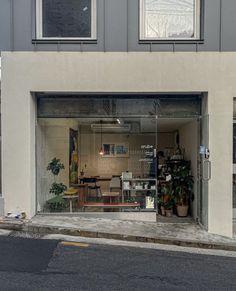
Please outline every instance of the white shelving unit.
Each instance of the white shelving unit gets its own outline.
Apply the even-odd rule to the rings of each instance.
[[[132,196],[131,193],[134,192],[151,192],[149,191],[155,192],[156,202],[157,200],[157,196],[158,192],[157,185],[157,179],[149,178],[133,178],[127,179],[129,178],[123,178],[122,181],[122,202],[124,202],[124,197],[126,193],[127,195],[131,197]],[[156,204],[156,212],[158,212],[158,209]]]

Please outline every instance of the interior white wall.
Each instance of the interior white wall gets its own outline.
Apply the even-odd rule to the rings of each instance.
[[[198,168],[198,156],[199,150],[198,146],[199,140],[199,131],[197,119],[193,121],[189,122],[185,125],[179,129],[180,141],[180,145],[184,147],[185,151],[185,157],[184,155],[185,160],[190,160],[191,162],[191,169],[194,181],[194,200],[191,205],[191,212],[194,219],[198,218],[198,210],[197,212],[198,203],[197,198],[198,200],[198,178],[197,174]]]
[[[71,120],[66,119],[46,121],[39,119],[37,127],[37,201],[37,205],[38,211],[42,211],[46,201],[55,195],[49,193],[51,185],[54,181],[53,175],[46,170],[48,164],[53,158],[57,158],[61,160],[65,167],[65,169],[61,171],[56,179],[60,182],[64,183],[68,188],[69,184],[69,129],[71,128],[77,131],[78,127],[77,121]]]
[[[3,171],[2,175],[3,195],[5,202],[5,212],[20,210],[26,210],[28,216],[34,215],[33,198],[36,192],[33,188],[35,168],[34,158],[31,151],[34,147],[32,121],[30,99],[30,92],[127,92],[208,92],[209,134],[212,168],[212,177],[209,183],[208,213],[209,223],[209,232],[232,237],[232,136],[233,98],[236,94],[236,53],[232,52],[174,52],[146,52],[130,53],[121,52],[105,53],[93,52],[89,53],[57,52],[2,52],[2,135]],[[223,172],[225,179],[220,179]]]
[[[104,177],[110,177],[113,175],[120,175],[125,171],[131,171],[135,177],[148,175],[151,167],[146,163],[140,162],[141,154],[141,145],[146,144],[155,144],[156,138],[154,133],[120,133],[116,134],[112,133],[103,133],[103,143],[127,143],[129,146],[129,157],[102,157],[98,154],[101,146],[101,134],[93,132],[86,127],[86,131],[79,123],[78,119],[38,119],[37,126],[37,190],[38,204],[37,202],[38,211],[42,211],[46,201],[54,196],[48,192],[53,181],[53,177],[46,169],[49,162],[55,157],[60,159],[65,166],[65,170],[62,171],[58,177],[58,181],[62,182],[69,187],[69,129],[72,128],[79,131],[78,141],[79,149],[79,156],[80,166],[79,171],[86,165],[84,171],[86,176],[94,176],[98,175]],[[174,133],[158,133],[158,150],[163,150],[166,148],[174,148]],[[109,182],[100,182],[102,190],[107,191],[109,188]]]
[[[121,133],[117,134],[111,133],[103,133],[103,143],[127,143],[129,146],[129,157],[120,158],[120,157],[112,158],[114,157],[102,157],[98,155],[98,153],[101,147],[101,138],[99,133],[83,133],[81,131],[79,143],[80,144],[81,168],[86,164],[87,166],[86,170],[86,174],[91,175],[96,175],[98,174],[108,176],[112,174],[115,175],[120,175],[124,171],[129,171],[136,175],[147,175],[149,170],[147,167],[142,169],[141,170],[142,166],[139,160],[141,156],[141,145],[147,144],[151,144],[155,145],[156,137],[155,139],[155,134],[137,133]],[[173,134],[169,133],[159,133],[158,136],[158,149],[164,149],[167,147],[173,147]]]

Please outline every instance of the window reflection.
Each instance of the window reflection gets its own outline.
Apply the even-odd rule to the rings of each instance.
[[[184,39],[188,38],[189,39],[197,37],[196,20],[197,9],[196,4],[197,0],[178,0],[174,1],[170,0],[144,0],[144,12],[145,38],[161,38]]]

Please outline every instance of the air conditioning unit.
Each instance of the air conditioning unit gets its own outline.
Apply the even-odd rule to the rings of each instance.
[[[129,124],[97,124],[91,124],[91,128],[93,132],[99,132],[100,134],[101,130],[103,132],[130,132],[131,128],[131,125]]]

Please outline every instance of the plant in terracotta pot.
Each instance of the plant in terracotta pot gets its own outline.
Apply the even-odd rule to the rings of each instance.
[[[170,212],[168,210],[172,209],[173,208],[172,189],[172,182],[170,181],[162,184],[161,187],[160,191],[161,195],[159,203],[161,215],[165,216],[166,215]],[[166,211],[167,210],[167,213]]]
[[[173,207],[175,204],[174,198],[171,196],[169,200],[166,202],[164,204],[165,213],[167,217],[171,217],[173,213]]]
[[[177,215],[181,217],[184,217],[188,215],[189,203],[192,198],[193,201],[193,183],[194,185],[193,177],[190,172],[190,164],[185,164],[178,166],[178,168],[174,169],[173,173],[174,185],[174,194],[176,203]]]

